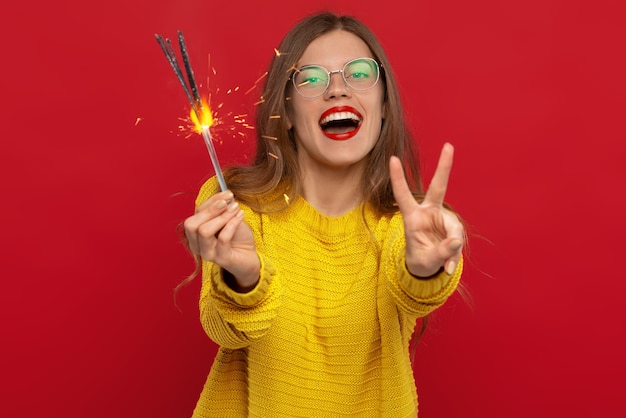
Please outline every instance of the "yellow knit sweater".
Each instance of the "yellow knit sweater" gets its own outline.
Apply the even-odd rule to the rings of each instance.
[[[445,273],[429,280],[418,280],[406,270],[404,259],[404,230],[400,214],[380,217],[367,207],[361,207],[339,217],[324,216],[300,197],[279,213],[258,215],[243,204],[245,220],[252,229],[261,265],[260,281],[255,289],[245,294],[236,293],[225,285],[220,268],[212,263],[203,262],[203,281],[200,299],[201,322],[208,335],[220,348],[193,414],[193,418],[264,417],[415,417],[417,413],[417,397],[408,348],[416,320],[442,305],[455,289],[461,276],[462,262],[451,277]],[[199,192],[197,203],[205,201],[216,188],[215,180],[209,180]],[[369,228],[364,223],[363,212]]]

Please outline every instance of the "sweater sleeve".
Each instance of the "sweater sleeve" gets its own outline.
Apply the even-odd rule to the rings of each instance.
[[[213,263],[203,262],[203,281],[200,297],[200,317],[202,326],[209,337],[222,347],[234,349],[243,348],[264,335],[269,329],[277,313],[280,302],[281,289],[276,278],[276,271],[266,258],[260,255],[261,265],[260,279],[256,287],[249,292],[244,294],[236,292],[228,287],[223,279],[221,268]]]
[[[400,217],[396,217],[391,223],[388,230],[389,235],[384,245],[381,260],[382,273],[385,275],[387,288],[402,311],[422,317],[427,315],[445,303],[449,296],[453,294],[459,284],[463,268],[463,258],[461,258],[452,276],[444,272],[434,277],[426,280],[422,280],[411,275],[406,266],[405,251],[406,244],[403,225]]]
[[[201,324],[209,337],[216,343],[225,348],[236,349],[245,347],[257,339],[262,337],[269,329],[277,313],[281,300],[282,288],[275,269],[271,262],[262,254],[262,238],[260,230],[260,217],[242,204],[245,215],[245,219],[252,230],[257,248],[257,254],[261,263],[260,278],[255,288],[246,293],[239,293],[228,287],[224,280],[222,268],[212,262],[202,261],[202,284],[199,303]],[[218,189],[216,179],[210,179],[201,189],[195,205],[199,205]]]

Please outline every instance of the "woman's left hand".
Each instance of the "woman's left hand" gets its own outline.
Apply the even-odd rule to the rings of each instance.
[[[449,177],[452,166],[454,149],[451,144],[445,143],[442,149],[436,170],[422,202],[418,203],[411,192],[406,180],[400,159],[394,156],[390,160],[390,176],[394,196],[403,217],[406,239],[406,264],[410,273],[418,277],[428,277],[434,275],[442,266],[449,275],[453,273],[460,259],[464,240],[464,226],[454,213],[443,206]]]

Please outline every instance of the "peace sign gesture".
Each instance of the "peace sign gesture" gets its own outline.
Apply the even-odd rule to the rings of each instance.
[[[449,275],[453,273],[460,259],[464,238],[464,228],[458,217],[452,212],[443,206],[448,181],[452,166],[454,149],[451,144],[445,143],[442,149],[436,170],[426,193],[424,200],[420,203],[416,201],[409,188],[405,178],[400,159],[394,156],[390,160],[390,175],[393,193],[403,218],[406,238],[406,265],[410,273],[418,277],[428,277],[438,272],[442,266]]]

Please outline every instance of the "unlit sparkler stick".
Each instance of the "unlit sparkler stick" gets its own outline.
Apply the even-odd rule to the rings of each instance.
[[[179,65],[169,39],[165,39],[156,33],[155,36],[174,72],[182,86],[198,121],[202,121],[202,114],[203,108],[187,52],[187,50],[182,33],[179,29],[178,34],[179,44],[190,87],[187,86],[181,69]],[[227,190],[227,186],[221,170],[217,156],[211,137],[209,126],[201,125],[201,134],[209,153],[220,188],[223,191]],[[205,110],[210,112],[210,108]]]
[[[181,50],[181,54],[183,61],[187,74],[191,91],[197,107],[201,107],[201,100],[198,91],[193,71],[190,64],[186,46],[182,32],[179,29],[178,33],[178,37],[179,45]]]

